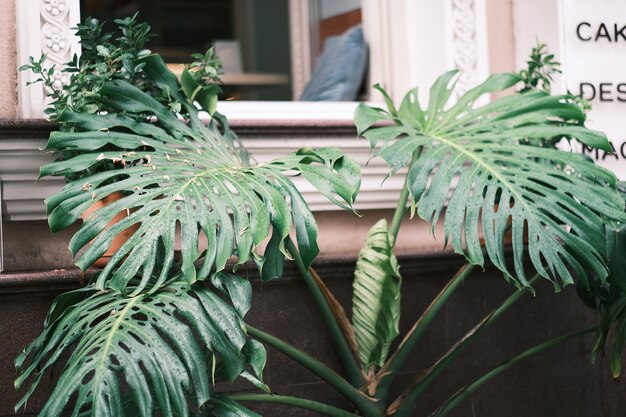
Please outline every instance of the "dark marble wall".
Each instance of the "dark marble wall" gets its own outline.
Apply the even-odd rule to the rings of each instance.
[[[512,417],[542,416],[591,417],[617,417],[626,415],[626,384],[612,382],[606,361],[602,358],[595,364],[590,363],[588,354],[593,342],[593,335],[565,344],[532,359],[495,379],[459,407],[453,416]],[[543,340],[593,325],[595,318],[578,300],[572,287],[556,295],[550,284],[540,284],[536,296],[528,295],[487,331],[481,341],[464,352],[422,399],[415,411],[415,416],[428,416],[446,396],[492,367]],[[48,307],[57,292],[77,285],[79,275],[73,270],[48,274],[5,274],[0,276],[0,416],[13,415],[13,407],[18,398],[11,384],[15,374],[11,361],[40,330]],[[303,283],[288,269],[286,278],[262,286],[253,278],[256,290],[253,307],[246,318],[252,325],[287,340],[336,368],[340,367],[329,342],[329,338]],[[397,378],[398,386],[411,380],[416,373],[428,366],[486,314],[515,290],[493,271],[476,272],[459,288],[418,346],[404,372]],[[405,257],[401,259],[404,282],[401,330],[406,331],[459,265],[458,258],[443,255],[434,257]],[[345,406],[345,401],[311,374],[270,348],[269,359],[265,374],[266,381],[275,392],[306,397]],[[352,263],[348,260],[321,263],[318,268],[342,303],[349,309]],[[257,407],[265,416],[310,416],[315,414],[279,406]],[[35,413],[41,406],[51,386],[46,381],[43,387],[28,405],[28,413]],[[225,391],[247,389],[243,383],[221,385]]]

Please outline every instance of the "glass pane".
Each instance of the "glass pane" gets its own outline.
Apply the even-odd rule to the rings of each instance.
[[[291,100],[289,23],[288,0],[80,0],[82,19],[89,16],[108,21],[106,27],[108,31],[113,29],[113,19],[122,18],[138,12],[138,18],[149,23],[155,36],[147,47],[154,52],[160,53],[173,69],[181,69],[175,64],[190,63],[192,53],[203,52],[214,44],[223,61],[225,72],[223,79],[224,99],[249,100]]]
[[[306,42],[297,46],[290,41],[290,4],[296,2],[288,0],[80,0],[82,17],[90,16],[107,21],[106,30],[111,31],[114,27],[113,20],[139,13],[139,20],[149,22],[155,35],[147,47],[162,55],[173,70],[180,71],[183,63],[191,62],[190,54],[205,51],[213,45],[224,64],[223,86],[224,94],[221,100],[262,100],[285,101],[292,100],[296,90],[297,99],[319,101],[353,101],[361,98],[367,63],[367,49],[360,30],[350,31],[361,22],[361,0],[308,0],[308,23],[294,22],[308,27],[301,28]],[[305,75],[292,73],[292,47],[295,60],[302,56],[308,62],[293,64],[299,71],[305,71]],[[299,79],[297,88],[293,88],[292,79]]]

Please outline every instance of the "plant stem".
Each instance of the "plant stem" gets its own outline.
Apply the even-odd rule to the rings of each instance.
[[[392,220],[389,230],[389,234],[393,237],[394,246],[400,228],[402,219],[406,211],[406,207],[408,200],[409,193],[408,182],[408,175],[405,175],[405,179]],[[416,149],[408,166],[411,167],[421,154],[423,147],[422,145]]]
[[[249,325],[245,325],[249,335],[275,348],[307,369],[308,369],[336,390],[353,403],[356,408],[366,417],[380,417],[382,413],[375,403],[338,374],[327,366],[321,362],[286,342]]]
[[[408,185],[408,176],[405,176],[405,180],[399,198],[398,203],[395,209],[394,213],[389,229],[389,233],[393,238],[394,246],[399,231],[402,219],[406,211],[406,205],[408,201],[409,192]]]
[[[386,403],[388,396],[391,384],[393,380],[413,351],[415,346],[425,331],[451,296],[467,276],[468,277],[476,266],[469,264],[465,264],[446,285],[440,292],[425,311],[416,322],[404,338],[396,351],[385,364],[377,374],[382,376],[381,381],[376,396],[382,403]]]
[[[336,351],[345,370],[349,381],[355,387],[359,387],[365,384],[362,372],[335,317],[322,292],[311,275],[309,271],[304,265],[299,252],[292,241],[288,239],[287,246],[288,250],[292,256],[297,267],[322,315],[322,318],[328,329]]]
[[[564,335],[551,339],[525,351],[517,356],[501,364],[464,387],[443,403],[430,417],[442,417],[446,415],[484,384],[500,374],[526,359],[565,342],[582,336],[589,333],[596,331],[596,327]]]
[[[356,417],[359,415],[322,403],[306,399],[290,396],[267,394],[235,394],[228,397],[237,401],[264,402],[275,403],[287,405],[309,410],[331,417]]]
[[[535,282],[541,278],[537,273],[529,282],[529,286],[518,290],[510,296],[497,308],[491,312],[461,339],[442,357],[425,372],[417,377],[409,386],[390,406],[388,410],[393,411],[396,417],[403,417],[411,414],[415,404],[421,395],[454,360],[495,321],[527,293]]]

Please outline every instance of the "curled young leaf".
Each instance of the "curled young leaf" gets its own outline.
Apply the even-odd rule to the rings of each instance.
[[[366,373],[374,365],[381,367],[386,359],[391,344],[399,332],[401,278],[396,258],[393,253],[392,237],[389,235],[386,222],[383,218],[370,229],[365,243],[358,257],[353,285],[353,326],[358,348],[358,352],[362,366]]]

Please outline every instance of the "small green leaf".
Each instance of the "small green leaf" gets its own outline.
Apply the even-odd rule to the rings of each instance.
[[[265,348],[262,343],[256,340],[250,339],[243,348],[242,352],[246,359],[246,360],[251,366],[257,378],[263,381],[263,370],[266,364],[267,358],[267,354]]]
[[[234,307],[242,317],[248,312],[251,307],[252,299],[252,287],[248,279],[242,277],[237,275],[219,272],[211,275],[211,282],[215,287],[219,289],[229,297]]]
[[[102,45],[97,45],[96,48],[99,54],[105,57],[106,57],[110,56],[110,52],[108,48]]]
[[[397,117],[398,113],[396,108],[390,96],[380,84],[376,84],[372,87],[380,92],[383,96],[383,98],[387,107],[387,110],[392,117]]]
[[[360,135],[372,126],[377,122],[382,121],[388,119],[389,115],[387,112],[382,109],[368,106],[363,103],[361,103],[356,107],[354,115],[354,119],[357,129],[357,133]]]

